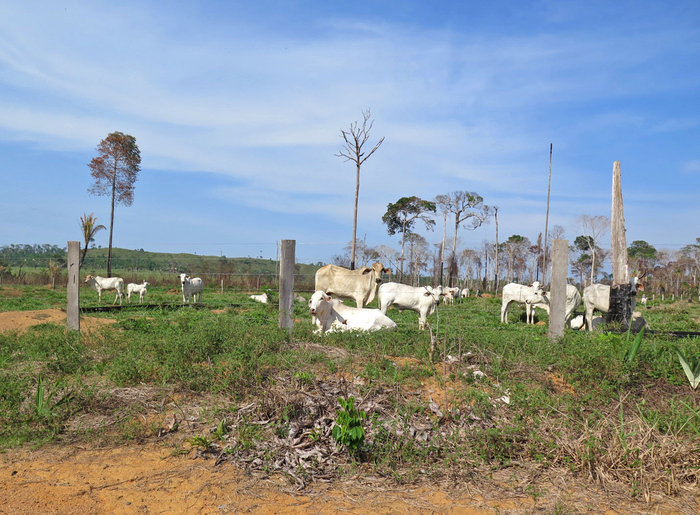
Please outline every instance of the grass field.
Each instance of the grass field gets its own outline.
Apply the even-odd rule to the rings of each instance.
[[[388,311],[400,328],[388,333],[315,335],[306,304],[296,304],[294,331],[279,330],[276,306],[256,303],[243,294],[205,290],[202,307],[182,306],[179,291],[152,287],[146,301],[159,307],[132,305],[118,311],[89,314],[117,321],[90,334],[76,335],[55,324],[41,324],[21,332],[0,332],[0,448],[57,441],[122,442],[162,439],[177,449],[193,448],[268,473],[281,472],[299,486],[319,477],[330,478],[365,471],[403,484],[423,478],[461,481],[480,471],[527,464],[541,470],[562,468],[583,480],[626,485],[630,496],[644,496],[655,490],[671,493],[697,487],[700,462],[700,401],[679,363],[676,348],[689,357],[700,355],[700,339],[644,334],[638,354],[628,353],[635,336],[568,331],[560,343],[549,342],[545,325],[525,326],[523,309],[511,312],[511,325],[499,324],[499,298],[469,298],[453,306],[442,306],[430,319],[432,331],[418,331],[417,313]],[[699,303],[656,301],[643,314],[654,331],[700,331]],[[0,287],[0,312],[65,308],[65,290],[34,287]],[[342,418],[363,426],[365,435],[338,442],[332,431]],[[97,306],[95,291],[81,289],[81,307]],[[338,399],[353,399],[357,413],[338,405]],[[430,362],[431,334],[436,353]],[[106,294],[103,306],[114,299]],[[547,321],[541,310],[537,319]]]

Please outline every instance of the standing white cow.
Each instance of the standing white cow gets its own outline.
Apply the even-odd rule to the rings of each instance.
[[[419,313],[419,329],[425,329],[427,325],[427,316],[431,315],[439,304],[444,294],[441,285],[434,289],[430,286],[420,287],[415,287],[403,284],[391,282],[380,285],[377,296],[380,310],[384,315],[392,304],[397,306],[399,310],[410,310]]]
[[[203,281],[200,277],[192,278],[183,272],[180,276],[180,281],[182,286],[183,298],[183,303],[190,303],[190,299],[194,302],[201,302],[202,295],[204,287]],[[199,300],[196,300],[198,296]]]
[[[87,284],[97,291],[99,302],[101,302],[102,291],[107,290],[116,290],[116,295],[113,304],[116,304],[117,298],[121,306],[122,302],[122,298],[124,290],[124,280],[118,277],[106,278],[98,276],[87,275],[85,281],[86,285]]]
[[[501,323],[508,323],[508,312],[510,304],[514,302],[522,304],[526,304],[526,310],[527,316],[526,321],[528,324],[532,323],[531,316],[531,304],[545,302],[543,297],[544,293],[539,282],[535,281],[531,286],[527,286],[515,283],[509,283],[503,287],[502,296],[501,319]]]
[[[127,291],[127,299],[130,304],[131,302],[131,297],[132,293],[138,293],[140,298],[140,303],[142,303],[147,291],[149,284],[146,280],[142,284],[130,283],[128,284],[126,289]]]
[[[460,298],[461,294],[461,290],[456,287],[443,287],[444,297],[445,302],[453,305],[455,300]]]
[[[322,291],[340,298],[346,298],[355,300],[357,307],[361,308],[372,302],[376,295],[377,288],[382,280],[382,273],[391,273],[390,269],[384,268],[382,263],[377,262],[370,267],[364,266],[357,270],[353,270],[330,264],[319,269],[315,276],[315,291]]]
[[[316,332],[322,334],[327,332],[351,330],[370,331],[375,331],[383,329],[396,329],[397,325],[378,309],[359,308],[346,306],[338,299],[333,298],[325,292],[319,290],[314,293],[309,301],[309,313],[314,317],[317,328]]]
[[[565,317],[565,323],[570,319],[572,315],[581,303],[581,296],[577,288],[573,285],[567,283],[566,288]],[[550,292],[545,292],[543,298],[544,302],[530,304],[526,304],[527,316],[529,320],[532,316],[534,319],[534,314],[535,308],[539,308],[545,310],[549,315],[550,311],[550,307],[549,300],[551,296]]]
[[[583,298],[585,314],[586,326],[589,331],[593,331],[593,311],[597,310],[604,313],[608,313],[609,309],[610,291],[610,285],[597,284],[593,284],[586,287],[583,292]],[[631,292],[636,294],[637,276],[630,279]],[[636,296],[632,297],[632,311],[634,311],[636,304]]]

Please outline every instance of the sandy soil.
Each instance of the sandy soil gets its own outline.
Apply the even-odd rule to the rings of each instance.
[[[313,484],[302,492],[295,491],[283,477],[260,479],[226,462],[216,466],[214,459],[204,459],[193,450],[186,455],[175,453],[173,445],[161,441],[110,448],[95,449],[73,444],[45,446],[37,450],[26,448],[10,450],[0,455],[0,515],[203,514],[250,513],[265,514],[452,514],[475,515],[551,513],[691,515],[700,514],[700,493],[680,498],[658,496],[646,502],[637,501],[617,492],[603,491],[590,484],[575,481],[564,471],[545,471],[534,480],[532,470],[507,469],[492,472],[488,477],[476,478],[474,484],[430,485],[419,482],[417,486],[400,486],[371,476],[370,472],[359,472],[357,476],[329,484]],[[0,313],[0,332],[10,330],[22,331],[33,325],[50,322],[65,323],[65,313],[59,310]],[[115,321],[84,316],[80,327],[89,330]]]

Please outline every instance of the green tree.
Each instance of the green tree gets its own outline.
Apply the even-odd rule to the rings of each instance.
[[[398,232],[402,233],[400,274],[403,278],[403,266],[405,251],[405,246],[406,234],[411,233],[416,220],[422,220],[428,230],[432,230],[436,222],[427,213],[436,213],[436,203],[424,200],[414,196],[411,197],[403,197],[395,203],[389,203],[387,207],[387,212],[383,215],[382,220],[387,226],[389,236]]]
[[[119,132],[113,132],[100,142],[96,149],[99,155],[91,160],[88,165],[91,170],[91,174],[95,181],[92,187],[87,190],[90,194],[100,196],[111,196],[111,209],[109,235],[109,246],[107,264],[107,276],[111,278],[112,249],[114,218],[115,205],[120,204],[128,207],[133,203],[134,193],[134,184],[138,179],[141,160],[140,151],[133,136]]]
[[[657,249],[653,246],[643,240],[635,240],[628,248],[628,256],[631,257],[644,259],[648,260],[652,260],[656,258],[657,254]]]
[[[81,254],[79,265],[82,268],[90,242],[94,241],[96,233],[107,228],[103,225],[97,225],[97,219],[92,212],[88,215],[84,213],[83,217],[80,217],[81,227],[84,242],[85,242],[83,250]]]
[[[356,183],[354,205],[353,230],[351,243],[352,245],[350,263],[350,269],[355,269],[355,260],[357,236],[357,220],[360,180],[360,173],[362,164],[377,150],[384,141],[384,137],[382,137],[369,153],[365,154],[363,148],[369,139],[373,123],[370,119],[371,116],[370,109],[362,112],[363,116],[363,121],[361,125],[356,121],[351,124],[348,131],[341,129],[341,136],[344,140],[344,144],[340,151],[336,156],[346,158],[346,161],[351,161],[355,163],[356,169]]]

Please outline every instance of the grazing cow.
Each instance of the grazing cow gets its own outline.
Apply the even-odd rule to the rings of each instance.
[[[465,288],[463,289],[462,289],[460,294],[460,298],[465,298],[469,297],[470,293],[470,292],[469,288]]]
[[[124,280],[118,277],[106,278],[98,276],[87,275],[85,281],[85,283],[89,285],[98,292],[98,298],[100,303],[101,301],[102,290],[116,290],[116,295],[113,304],[116,304],[117,298],[121,306],[122,302],[122,298],[124,290]]]
[[[179,275],[182,287],[183,297],[183,303],[190,303],[190,299],[194,302],[201,302],[202,295],[204,287],[203,281],[200,277],[192,278],[188,274],[183,273]]]
[[[309,301],[309,310],[317,326],[316,333],[322,334],[328,332],[351,330],[368,331],[374,331],[384,329],[394,329],[398,326],[378,309],[357,308],[346,306],[338,299],[334,299],[325,292],[319,290],[314,293]]]
[[[648,300],[645,294],[643,294],[640,300],[640,303],[644,306],[646,306],[648,301]]]
[[[430,286],[420,287],[415,287],[398,283],[391,282],[380,285],[377,296],[380,310],[384,315],[392,304],[396,305],[400,311],[405,310],[410,310],[419,313],[419,329],[425,329],[427,325],[427,316],[431,315],[440,303],[443,294],[441,285],[434,289]]]
[[[357,307],[361,308],[372,302],[376,295],[377,288],[382,279],[382,273],[391,273],[391,270],[383,267],[382,263],[377,262],[370,267],[364,266],[357,270],[351,270],[335,265],[326,265],[317,271],[315,277],[315,291],[322,291],[340,298],[346,298],[355,300]]]
[[[516,283],[509,283],[503,287],[502,296],[501,319],[501,323],[508,323],[508,312],[510,304],[514,302],[522,304],[526,304],[526,310],[527,314],[526,321],[529,324],[534,322],[531,319],[532,312],[530,304],[545,302],[543,297],[544,293],[539,282],[536,281],[530,286],[521,285]]]
[[[127,286],[127,298],[129,303],[131,303],[131,293],[138,293],[140,298],[140,303],[142,303],[147,291],[149,283],[145,281],[141,284],[129,283]]]
[[[581,303],[581,296],[577,288],[573,285],[567,283],[566,288],[565,317],[565,323],[570,319],[572,315]],[[545,310],[549,315],[550,311],[550,306],[549,301],[551,298],[550,292],[545,292],[544,297],[544,302],[532,304],[526,304],[526,310],[532,310],[532,314],[528,313],[528,318],[533,317],[535,308],[539,308]]]
[[[612,288],[608,285],[598,284],[593,284],[586,287],[583,292],[583,299],[587,329],[591,332],[594,328],[592,324],[594,309],[604,313],[608,313],[609,309],[610,289]],[[637,276],[630,279],[631,292],[636,294]],[[632,312],[636,305],[636,297],[632,297]]]
[[[258,302],[265,304],[267,304],[269,300],[269,298],[266,292],[264,292],[264,293],[256,295],[250,295],[250,298]]]

